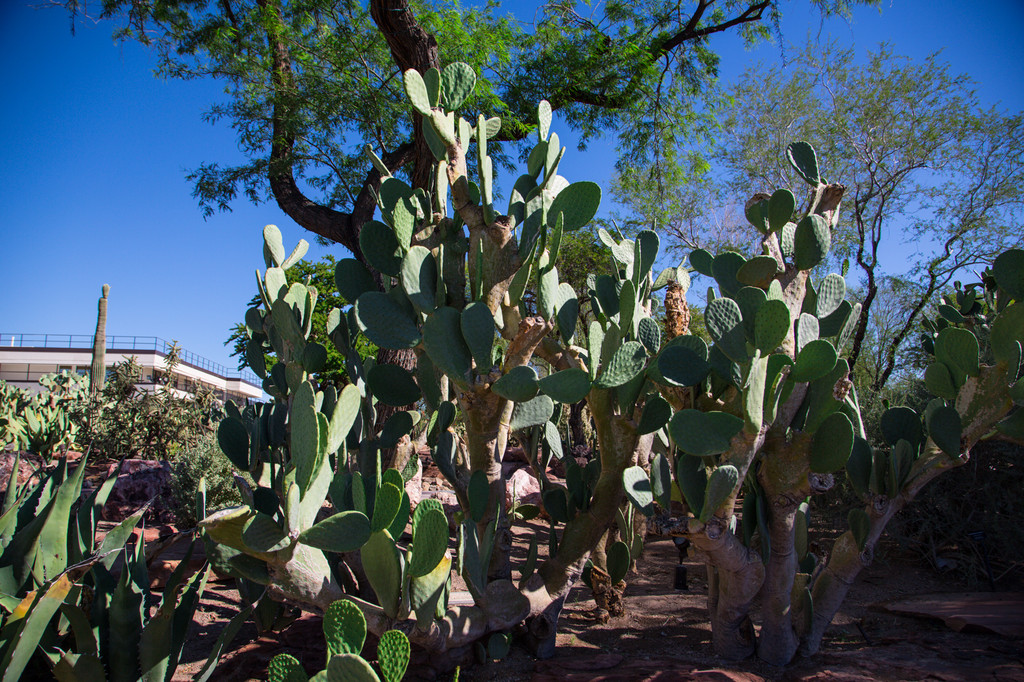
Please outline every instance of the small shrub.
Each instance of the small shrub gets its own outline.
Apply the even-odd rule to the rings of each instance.
[[[205,476],[206,486],[206,501],[208,513],[228,507],[240,505],[242,501],[234,481],[231,463],[222,454],[217,443],[216,434],[210,433],[201,438],[197,443],[178,452],[172,462],[172,481],[173,509],[178,525],[182,527],[191,527],[196,526],[195,501],[200,481]]]

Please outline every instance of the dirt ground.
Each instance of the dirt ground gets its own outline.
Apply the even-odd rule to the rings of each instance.
[[[458,679],[483,682],[517,681],[558,682],[649,680],[940,680],[952,681],[1024,680],[1024,639],[1010,638],[987,632],[954,632],[941,621],[888,613],[874,605],[919,594],[962,592],[964,588],[925,567],[887,559],[884,549],[873,565],[861,574],[827,634],[820,653],[780,669],[752,659],[735,663],[718,659],[711,650],[709,626],[706,615],[706,572],[703,564],[692,558],[686,559],[687,591],[677,591],[673,585],[679,553],[669,539],[651,539],[636,567],[627,578],[627,614],[599,625],[591,616],[595,604],[586,587],[578,586],[572,591],[560,618],[557,655],[549,661],[538,661],[516,645],[504,660],[464,667]],[[307,614],[280,633],[257,637],[252,625],[245,626],[211,679],[229,682],[264,678],[267,661],[282,650],[297,656],[311,673],[323,668],[325,655],[319,619]],[[199,669],[220,629],[238,607],[238,596],[229,582],[213,583],[199,612],[176,680],[190,680]],[[406,679],[432,679],[435,675],[429,661],[413,659]],[[453,679],[450,672],[435,679]],[[364,653],[372,659],[373,648]]]

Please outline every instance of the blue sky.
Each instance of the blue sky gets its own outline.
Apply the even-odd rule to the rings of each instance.
[[[300,238],[314,240],[271,203],[257,207],[240,200],[233,211],[204,220],[184,175],[202,162],[241,160],[232,129],[226,124],[211,125],[201,120],[204,109],[223,95],[217,83],[157,80],[152,74],[154,54],[134,43],[115,44],[109,24],[82,24],[72,38],[67,16],[59,10],[34,10],[21,0],[0,3],[0,63],[8,64],[2,76],[0,195],[0,332],[92,334],[101,284],[111,284],[107,334],[154,336],[179,340],[183,347],[218,362],[232,364],[222,343],[254,291],[253,270],[262,266],[260,231],[267,222],[281,226],[288,249]],[[898,53],[919,59],[939,49],[955,71],[968,73],[977,81],[981,102],[1017,112],[1024,108],[1024,2],[1004,0],[973,4],[951,1],[897,0],[881,9],[858,9],[851,24],[832,19],[825,26],[805,12],[805,2],[784,3],[783,36],[796,44],[820,32],[854,43],[862,53],[888,40]],[[556,129],[570,147],[562,173],[571,179],[589,178],[607,185],[615,155],[608,144],[593,144],[586,154],[576,152],[556,123]],[[747,53],[736,38],[721,36],[711,44],[723,53],[723,78],[727,81],[752,64],[774,62],[781,52],[772,44]],[[311,247],[312,259],[330,251],[343,258],[343,249]]]

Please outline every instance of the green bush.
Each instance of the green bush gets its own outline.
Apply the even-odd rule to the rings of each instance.
[[[221,454],[215,433],[208,433],[196,443],[179,451],[171,462],[172,470],[171,486],[174,506],[173,511],[179,527],[194,527],[198,520],[195,514],[195,501],[201,479],[205,478],[207,511],[211,512],[228,507],[240,505],[242,500],[234,482],[232,464]]]

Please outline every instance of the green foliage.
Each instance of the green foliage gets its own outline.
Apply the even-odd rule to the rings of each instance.
[[[409,661],[410,653],[409,639],[399,630],[388,630],[381,635],[378,645],[378,666],[381,672],[380,678],[367,661],[360,657],[367,631],[366,621],[360,609],[352,601],[340,600],[329,605],[324,615],[323,626],[328,652],[326,668],[316,675],[314,679],[325,679],[333,681],[372,682],[399,682],[403,677]],[[271,659],[268,668],[268,682],[303,682],[310,679],[296,658],[289,654],[281,653]]]
[[[216,513],[200,523],[210,540],[236,552],[224,569],[257,577],[285,597],[323,609],[342,594],[344,553],[355,550],[377,605],[362,605],[377,635],[396,623],[416,641],[445,649],[480,644],[545,610],[569,587],[597,541],[615,523],[622,539],[608,551],[608,576],[618,584],[644,545],[634,521],[634,508],[692,540],[719,572],[710,607],[747,614],[766,572],[780,569],[767,559],[769,551],[791,550],[801,558],[799,586],[794,575],[770,577],[765,628],[791,632],[787,614],[796,609],[808,629],[814,604],[834,603],[814,596],[814,562],[786,507],[766,500],[802,500],[831,487],[848,461],[862,491],[901,503],[912,495],[922,472],[938,472],[951,458],[912,429],[922,417],[896,412],[884,420],[892,451],[864,452],[862,415],[841,354],[844,331],[856,308],[844,309],[841,276],[825,276],[816,287],[808,269],[828,262],[836,190],[817,184],[799,214],[778,230],[787,196],[749,212],[762,228],[763,251],[775,260],[774,271],[738,278],[749,261],[737,253],[690,256],[715,279],[705,318],[713,344],[691,337],[662,341],[654,319],[655,272],[660,238],[648,230],[628,237],[599,230],[598,237],[611,253],[612,269],[588,276],[585,295],[563,280],[557,264],[567,217],[589,214],[589,207],[546,211],[571,184],[556,174],[564,151],[540,106],[541,133],[510,198],[508,218],[494,208],[488,135],[501,129],[481,116],[474,125],[444,107],[465,94],[464,67],[406,79],[434,139],[436,195],[387,176],[377,197],[388,245],[373,257],[389,278],[360,293],[350,314],[337,308],[329,313],[330,339],[344,356],[351,383],[342,392],[312,385],[306,359],[318,290],[286,281],[279,231],[264,230],[266,273],[258,278],[261,308],[246,316],[252,342],[272,347],[278,360],[264,384],[274,403],[229,410],[218,435],[224,452],[258,484],[241,507]],[[402,539],[408,515],[401,473],[382,469],[380,451],[416,423],[411,414],[380,426],[374,414],[405,372],[363,361],[353,347],[360,334],[417,355],[416,383],[427,402],[426,439],[433,459],[461,502],[455,561],[448,554],[447,522],[435,504],[424,502],[413,517],[412,542]],[[1016,382],[1019,309],[996,296],[990,327],[997,359],[1017,353],[1012,378],[1004,366],[973,366],[963,334],[947,330],[935,356],[963,372],[964,401],[947,404],[961,414],[964,434],[989,432],[989,421],[1005,417],[1006,382]],[[548,520],[549,561],[537,569],[535,549],[529,554],[518,589],[511,581],[507,537],[520,509],[505,510],[506,479],[495,458],[515,436],[536,474]],[[596,428],[599,457],[584,467],[564,452],[560,402],[585,397]],[[451,567],[465,579],[475,608],[447,609]],[[373,675],[371,668],[352,654],[336,654],[325,674]],[[735,503],[744,487],[752,510],[741,538],[734,524]],[[667,516],[673,476],[687,508],[683,519]],[[357,267],[338,274],[343,289],[359,291],[368,281]],[[821,322],[843,309],[845,322],[821,339]],[[554,458],[565,467],[564,485],[545,475]],[[589,298],[588,325],[577,324],[580,298]],[[797,650],[792,649],[761,654],[782,664]],[[474,141],[478,167],[467,169],[462,160]],[[758,536],[764,552],[760,559],[742,546]],[[433,622],[443,616],[448,639],[438,642]],[[810,177],[802,146],[792,155]],[[805,528],[809,512],[806,505],[796,510]],[[842,537],[834,556],[854,545]],[[533,316],[526,291],[536,292]],[[328,495],[334,510],[320,515]]]
[[[336,260],[329,253],[317,261],[300,260],[285,271],[287,284],[306,283],[316,288],[318,292],[317,304],[312,319],[312,332],[308,340],[322,345],[328,354],[321,369],[313,372],[319,382],[340,385],[350,381],[344,370],[345,362],[344,356],[328,338],[328,314],[334,308],[342,308],[355,300],[346,298],[345,293],[335,287],[336,271],[346,273],[341,280],[345,282],[359,282],[346,292],[357,296],[368,287],[373,287],[373,279],[358,262],[351,259]],[[249,368],[256,371],[247,354],[247,345],[251,335],[245,323],[237,323],[225,343],[233,348],[231,356],[238,358],[238,370]],[[362,358],[374,357],[378,348],[364,337],[359,337],[356,343],[356,350]],[[276,360],[270,349],[265,346],[260,349],[265,371],[270,372]],[[355,271],[350,275],[353,263],[362,269],[361,280]],[[260,300],[257,295],[249,303],[250,309],[259,305]]]
[[[7,598],[1,604],[6,613],[0,653],[4,680],[18,680],[34,655],[46,661],[60,679],[83,680],[104,679],[104,668],[112,679],[170,680],[176,669],[191,619],[206,586],[206,564],[195,574],[187,574],[192,548],[170,575],[159,599],[150,592],[145,555],[141,541],[126,546],[145,510],[133,514],[98,539],[100,514],[116,479],[106,478],[89,496],[81,498],[87,456],[80,457],[73,471],[66,457],[58,457],[55,468],[42,472],[38,480],[17,486],[18,463],[13,467],[3,506],[2,548],[0,552],[0,589]],[[199,679],[207,679],[227,641],[233,637],[238,625],[232,622],[218,641]],[[120,562],[119,575],[112,570]],[[59,610],[63,618],[53,619]]]
[[[232,463],[223,456],[214,433],[208,433],[194,445],[178,451],[171,462],[171,490],[174,502],[173,511],[177,524],[184,528],[193,528],[200,519],[196,517],[195,501],[200,489],[201,482],[205,491],[206,511],[211,512],[240,504],[241,497],[236,487]]]

